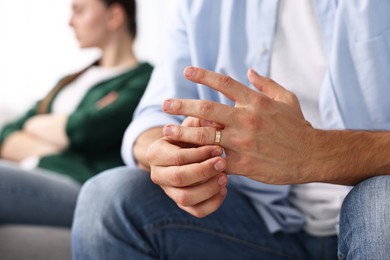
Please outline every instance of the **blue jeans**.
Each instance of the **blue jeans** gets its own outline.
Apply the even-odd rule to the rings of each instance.
[[[373,260],[386,259],[390,259],[390,176],[379,176],[364,181],[357,185],[348,195],[344,201],[341,211],[340,222],[339,249],[339,259],[368,259]]]
[[[70,227],[71,225],[77,198],[81,185],[67,177],[43,170],[26,171],[11,163],[0,160],[0,224],[17,224],[40,225],[63,226]]]
[[[147,173],[122,167],[104,173],[86,183],[80,194],[75,214],[72,245],[74,259],[88,260],[107,259],[233,259],[337,259],[337,236],[315,237],[302,232],[291,234],[280,233],[270,234],[266,228],[262,220],[248,199],[237,191],[230,187],[225,201],[219,210],[204,218],[200,219],[192,216],[178,208],[176,204],[164,194],[161,188],[152,183]]]

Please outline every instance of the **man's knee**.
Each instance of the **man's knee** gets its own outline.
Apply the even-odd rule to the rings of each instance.
[[[370,219],[380,218],[381,215],[389,213],[390,205],[390,176],[378,176],[366,180],[360,183],[352,189],[344,201],[342,208],[342,217],[348,217],[349,215],[354,218],[359,217],[364,217],[368,215],[372,215]],[[356,215],[357,212],[361,213],[358,215]]]
[[[344,257],[347,255],[352,259],[363,255],[372,254],[378,257],[374,259],[381,259],[381,253],[390,250],[390,244],[386,241],[390,241],[390,223],[388,219],[390,216],[390,176],[380,176],[368,179],[360,183],[352,189],[344,201],[340,215],[340,226],[339,247],[340,255]]]
[[[102,260],[108,254],[107,249],[114,247],[119,250],[118,255],[132,249],[130,247],[125,250],[119,241],[125,241],[126,246],[130,244],[128,234],[136,233],[129,226],[134,214],[138,214],[139,211],[133,209],[142,205],[144,201],[148,200],[148,191],[159,188],[151,182],[148,174],[140,170],[132,169],[121,167],[104,172],[88,181],[83,187],[79,196],[76,209],[72,233],[72,248],[74,259],[96,259],[96,255],[100,255]]]
[[[133,201],[132,196],[135,196],[143,190],[145,185],[148,186],[151,182],[147,173],[137,169],[130,169],[125,167],[121,167],[106,171],[98,175],[86,182],[82,188],[78,199],[76,216],[82,212],[86,214],[92,214],[98,217],[99,214],[104,214],[108,212],[113,213],[112,208],[115,204],[131,203]]]

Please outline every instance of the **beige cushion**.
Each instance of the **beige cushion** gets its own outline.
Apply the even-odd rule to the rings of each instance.
[[[57,260],[67,260],[71,259],[71,233],[70,229],[53,227],[27,226],[17,225],[5,225],[0,227],[0,259],[5,260],[23,260],[27,259],[44,260],[54,259]]]

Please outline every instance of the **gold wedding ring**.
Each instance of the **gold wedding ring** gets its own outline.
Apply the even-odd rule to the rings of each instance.
[[[221,132],[220,130],[216,130],[215,134],[215,138],[214,143],[216,145],[220,145],[221,139]]]

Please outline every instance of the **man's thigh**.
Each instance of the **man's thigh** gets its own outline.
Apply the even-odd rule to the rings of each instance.
[[[101,254],[109,254],[103,249],[106,245],[111,249],[117,247],[118,251],[122,251],[121,257],[135,253],[154,258],[183,259],[306,259],[305,250],[298,236],[280,233],[270,234],[261,218],[252,205],[249,199],[234,189],[229,188],[227,196],[221,208],[214,213],[204,218],[197,218],[180,209],[163,191],[160,187],[152,183],[148,174],[139,170],[131,170],[123,167],[105,173],[100,176],[89,181],[83,189],[76,213],[74,243],[81,245],[87,238],[82,239],[87,232],[102,243],[94,249],[102,250]],[[128,250],[123,248],[123,244],[128,245]],[[89,246],[85,244],[84,251]]]

